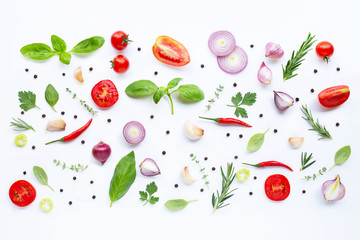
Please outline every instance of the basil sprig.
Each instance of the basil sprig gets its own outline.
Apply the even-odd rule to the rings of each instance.
[[[33,168],[33,172],[35,176],[41,184],[47,186],[53,191],[54,191],[52,187],[49,186],[48,181],[48,177],[44,169],[38,166],[34,166]]]
[[[56,35],[52,35],[51,38],[52,48],[46,44],[40,43],[36,43],[30,44],[25,46],[20,49],[21,54],[26,57],[35,60],[45,60],[50,58],[55,55],[59,55],[59,60],[64,64],[70,64],[71,58],[71,52],[76,53],[90,53],[98,49],[103,45],[105,41],[103,37],[97,36],[92,37],[84,40],[80,42],[70,51],[66,52],[67,48],[65,41]]]
[[[173,102],[171,96],[174,92],[178,92],[179,96],[188,101],[193,102],[199,101],[204,99],[204,94],[202,90],[198,86],[191,84],[182,85],[172,91],[168,91],[176,87],[177,87],[182,78],[173,78],[167,85],[167,87],[158,87],[156,84],[149,80],[139,80],[134,82],[127,86],[125,90],[126,94],[131,97],[143,97],[153,95],[153,101],[157,104],[165,94],[168,96],[171,104],[172,114],[174,114]]]

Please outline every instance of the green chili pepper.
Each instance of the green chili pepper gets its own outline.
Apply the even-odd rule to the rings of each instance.
[[[248,179],[250,175],[250,171],[248,169],[244,168],[242,169],[241,169],[237,171],[235,177],[236,175],[236,177],[240,182],[244,182]]]
[[[16,136],[14,140],[14,141],[16,145],[21,147],[25,145],[27,142],[27,138],[25,134],[20,134]]]
[[[40,206],[41,210],[44,210],[42,211],[48,212],[52,210],[53,208],[53,203],[51,199],[49,198],[45,198],[41,200],[40,202]]]

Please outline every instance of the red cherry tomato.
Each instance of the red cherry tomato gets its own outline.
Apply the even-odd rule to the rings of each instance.
[[[324,61],[328,62],[329,58],[333,55],[334,51],[334,47],[333,46],[330,42],[325,41],[321,41],[323,42],[318,43],[316,47],[316,52],[319,57],[323,58]]]
[[[160,61],[166,64],[177,67],[184,66],[190,62],[190,56],[188,52],[184,46],[179,42],[167,36],[159,36],[156,40],[155,44],[153,46],[152,50],[155,57]]]
[[[284,200],[289,196],[290,192],[290,185],[288,179],[284,176],[279,174],[275,174],[268,177],[265,182],[265,192],[268,198],[274,201],[280,201]]]
[[[346,102],[350,95],[350,91],[348,86],[344,85],[338,85],[340,86],[336,86],[325,89],[318,94],[318,98],[321,105],[325,107],[330,108],[336,107]]]
[[[114,61],[110,61],[112,65],[113,70],[118,73],[123,73],[127,71],[129,67],[129,60],[123,55],[118,55],[112,60]]]
[[[93,88],[91,92],[91,96],[96,105],[102,108],[106,108],[110,107],[115,104],[118,100],[119,96],[117,89],[114,83],[110,80],[103,80],[99,82],[93,87]]]
[[[24,207],[29,205],[30,204],[35,200],[36,196],[36,191],[34,187],[28,182],[24,180],[18,180],[12,184],[9,190],[9,196],[12,202],[16,205],[20,207]]]
[[[114,48],[118,50],[122,50],[126,48],[127,47],[129,42],[133,42],[130,40],[129,39],[129,35],[122,31],[118,31],[114,33],[113,33],[111,37],[111,43]]]

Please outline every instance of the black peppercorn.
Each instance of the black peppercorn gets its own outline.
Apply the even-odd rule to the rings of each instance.
[[[154,75],[158,75],[158,72],[156,71],[155,70]]]
[[[62,76],[65,76],[67,74],[63,73],[62,72]]]
[[[107,119],[107,122],[110,123],[112,121],[109,117],[109,119]]]
[[[24,70],[27,72],[30,70],[27,68]]]
[[[154,117],[154,115],[151,115],[150,118],[153,119]]]
[[[201,187],[200,192],[203,192],[205,190],[202,188]]]
[[[297,103],[299,100],[299,98],[297,96],[295,100]]]
[[[166,153],[166,151],[162,151],[162,155],[165,155]]]
[[[64,115],[66,113],[63,111],[62,110],[61,115]]]
[[[302,193],[305,194],[306,192],[306,190],[302,190]]]
[[[201,68],[204,68],[204,64],[201,64]]]
[[[26,175],[26,171],[23,171],[23,175]]]
[[[207,161],[208,159],[208,157],[204,157],[204,160]]]
[[[241,134],[239,134],[239,138],[243,138],[243,135]]]
[[[23,111],[21,111],[21,113],[23,116],[25,112]]]
[[[94,195],[93,194],[92,199],[95,199],[97,197]]]
[[[34,146],[32,146],[32,148],[34,151],[36,147]]]
[[[335,69],[338,71],[340,71],[340,68],[338,67]]]
[[[44,114],[42,114],[42,118],[45,118],[47,116]]]
[[[60,192],[63,192],[63,189],[60,189]]]
[[[256,178],[258,177],[254,176],[254,180],[258,179]]]
[[[310,93],[314,93],[314,89],[309,90],[312,92]]]
[[[69,205],[72,205],[72,201],[69,201]]]
[[[34,79],[37,79],[38,75],[35,74],[34,77]]]
[[[252,194],[253,196],[253,192],[249,192],[250,197]]]
[[[73,179],[74,180],[78,179],[74,176]]]
[[[340,125],[337,121],[336,126],[338,127]]]
[[[74,119],[77,119],[77,115],[74,115]]]
[[[90,66],[89,71],[93,71],[93,67],[91,67]]]
[[[178,186],[178,184],[175,184],[174,187],[177,188]]]
[[[212,167],[212,171],[215,171],[217,169],[214,167]]]
[[[93,184],[95,182],[92,180],[91,179],[90,184]]]
[[[226,136],[229,137],[230,135],[230,133],[227,133]]]
[[[319,71],[316,69],[314,69],[314,73],[317,73]]]
[[[233,83],[233,86],[236,87],[237,87],[237,83]]]
[[[249,46],[252,48],[255,46],[252,44]]]
[[[85,144],[85,140],[81,140],[81,144]]]
[[[238,159],[238,156],[236,155],[235,154],[234,159]]]
[[[141,51],[141,48],[139,47],[136,49],[139,51]]]
[[[259,114],[259,117],[262,118],[263,116],[263,114]]]
[[[168,129],[166,132],[167,135],[171,133],[170,132]]]
[[[276,129],[274,129],[274,133],[277,133],[279,131]]]

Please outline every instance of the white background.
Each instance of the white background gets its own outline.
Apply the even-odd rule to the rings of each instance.
[[[359,3],[354,1],[176,1],[3,1],[0,11],[1,33],[1,127],[0,222],[0,239],[178,239],[191,238],[214,239],[218,238],[257,239],[356,239],[359,225],[359,191],[358,117],[359,95],[358,41]],[[173,77],[184,77],[183,84],[194,83],[202,88],[206,96],[204,101],[193,104],[185,104],[175,99],[175,115],[171,117],[169,102],[165,97],[156,105],[150,99],[130,99],[124,92],[125,87],[135,80],[148,79],[165,86]],[[104,46],[93,54],[83,57],[73,55],[70,66],[62,65],[55,56],[48,61],[36,62],[24,58],[19,51],[22,46],[36,41],[49,44],[52,33],[62,37],[70,49],[79,41],[95,35],[103,36],[106,40]],[[94,84],[103,79],[111,79],[116,85],[120,94],[119,102],[110,109],[100,111],[87,131],[72,143],[45,146],[44,142],[61,137],[85,124],[91,115],[64,90],[67,86],[95,108],[89,93]],[[111,208],[108,193],[109,185],[116,163],[131,150],[135,151],[137,165],[148,156],[156,160],[162,172],[160,176],[149,178],[142,176],[137,168],[137,178],[128,193]],[[232,161],[237,169],[242,168],[241,162],[256,162],[277,160],[292,166],[294,173],[282,168],[250,169],[251,177],[245,184],[234,180],[233,187],[239,188],[229,201],[231,205],[212,214],[211,195],[221,184],[220,167]],[[208,35],[217,30],[229,30],[234,34],[238,45],[244,48],[249,58],[248,67],[240,74],[230,75],[221,71],[207,46]],[[283,83],[281,67],[306,38],[308,31],[316,35],[316,39],[331,41],[335,47],[335,52],[328,65],[317,57],[314,50],[309,53],[298,71],[300,75]],[[225,106],[238,91],[257,93],[258,99],[254,106],[247,108],[250,117],[245,120],[255,127],[249,129],[235,126],[219,126],[214,123],[200,120],[196,116],[203,115],[211,117],[232,116],[234,110]],[[176,69],[157,62],[150,49],[158,35],[168,35],[183,43],[191,54],[191,63],[185,67]],[[117,30],[125,30],[134,41],[123,53],[130,59],[130,70],[122,75],[115,74],[109,67],[109,61],[119,53],[110,44],[110,35]],[[263,186],[266,177],[277,172],[287,176],[291,184],[291,194],[284,202],[272,202],[264,195]],[[38,191],[35,202],[26,208],[15,207],[8,198],[8,190],[12,183],[20,179],[29,180]],[[323,109],[318,103],[317,95],[322,89],[341,84],[349,85],[351,92],[350,98],[343,106],[330,110]],[[306,174],[311,174],[320,168],[332,166],[335,151],[346,145],[352,145],[352,154],[348,162],[314,181],[299,180]],[[328,129],[334,138],[330,141],[318,141],[316,132],[307,131],[308,125],[301,117],[300,107],[305,103]],[[344,199],[335,203],[325,203],[321,193],[321,185],[326,180],[334,178],[339,173],[347,191]],[[129,120],[139,120],[147,130],[145,141],[135,147],[126,143],[122,136],[122,128]],[[9,126],[12,117],[20,117],[35,127],[36,132],[27,132],[28,144],[21,149],[13,143],[14,133]],[[272,90],[281,90],[301,99],[292,107],[281,114],[274,106]],[[32,109],[21,116],[17,94],[21,90],[30,90],[37,94],[37,104],[42,110]],[[91,157],[91,148],[102,139],[112,146],[112,155],[103,167]],[[160,203],[143,207],[138,194],[151,181],[157,181]],[[198,142],[189,142],[184,135],[183,123],[190,118],[205,130],[205,136]],[[276,62],[264,58],[264,45],[270,41],[279,42],[285,51],[284,57]],[[247,141],[253,134],[263,132],[269,128],[263,147],[258,152],[249,154],[246,150]],[[256,79],[257,71],[263,60],[273,72],[274,78],[271,85],[262,87]],[[52,83],[61,95],[56,107],[58,113],[53,112],[44,99],[45,86]],[[46,132],[45,127],[48,119],[61,116],[60,111],[65,111],[66,132]],[[180,212],[170,212],[163,205],[168,199],[198,200]],[[55,192],[39,184],[32,172],[33,165],[44,167]],[[209,175],[210,189],[206,189],[198,173],[198,169],[188,156],[191,152],[197,155]],[[52,162],[55,158],[68,164],[79,163],[90,166],[85,172],[77,173],[57,167]],[[312,152],[317,163],[303,172],[299,172],[301,151]],[[206,100],[210,99],[219,83],[226,87],[210,112],[205,111]],[[189,186],[182,182],[180,172],[183,166],[189,166],[191,173],[200,180]],[[299,150],[292,150],[287,141],[290,136],[305,136],[305,142]],[[40,210],[39,203],[43,197],[50,197],[54,203],[54,210],[46,214]],[[71,76],[77,66],[82,66],[85,82],[81,85]],[[156,117],[152,120],[148,117],[152,114]],[[164,150],[168,153],[164,156],[160,153]],[[40,77],[33,80],[34,73]],[[309,93],[312,87],[316,93]],[[180,188],[173,188],[176,182]],[[166,130],[172,131],[167,137]],[[206,156],[208,161],[201,160]]]

